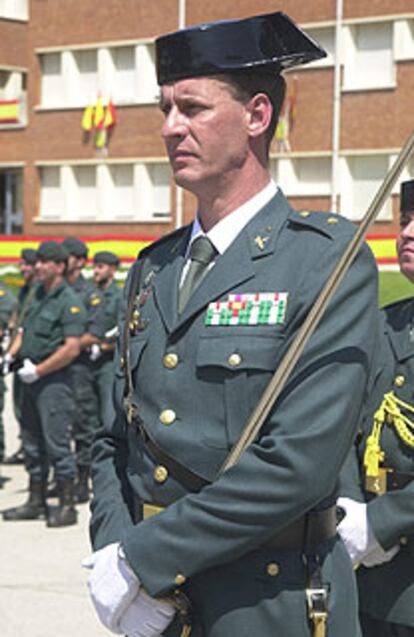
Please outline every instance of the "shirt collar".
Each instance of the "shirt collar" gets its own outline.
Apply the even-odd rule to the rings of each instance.
[[[263,208],[276,194],[278,187],[274,181],[270,180],[266,187],[242,205],[227,215],[210,229],[208,233],[204,233],[197,214],[193,223],[191,237],[188,245],[188,249],[197,236],[205,235],[209,238],[219,254],[223,254],[243,229],[259,210]]]

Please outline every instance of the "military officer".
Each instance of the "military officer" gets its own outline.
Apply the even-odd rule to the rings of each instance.
[[[358,634],[356,587],[351,562],[336,531],[335,508],[338,473],[352,443],[365,396],[370,387],[378,318],[375,262],[366,245],[358,254],[257,438],[230,469],[220,471],[231,448],[240,438],[244,425],[354,232],[353,224],[333,214],[293,210],[268,170],[268,153],[285,91],[282,70],[323,57],[326,53],[281,12],[193,27],[161,37],[156,42],[157,68],[164,122],[162,131],[175,180],[198,198],[196,220],[143,251],[126,285],[126,313],[115,375],[116,418],[100,431],[94,447],[91,535],[95,551],[83,564],[91,569],[89,589],[100,619],[112,631],[134,637],[168,636],[241,637],[304,637],[317,636],[354,637]]]
[[[47,515],[47,525],[51,527],[69,526],[76,523],[77,516],[73,501],[73,489],[75,473],[75,459],[70,446],[70,429],[74,423],[75,405],[67,373],[68,367],[80,351],[80,338],[85,329],[86,313],[78,298],[65,282],[64,275],[68,254],[62,245],[54,241],[44,241],[37,250],[36,275],[39,281],[33,300],[23,321],[22,328],[13,344],[13,355],[18,352],[23,364],[18,373],[23,385],[22,410],[22,432],[26,470],[29,474],[29,500],[22,505],[6,511],[3,516],[7,521],[36,519]],[[45,498],[49,462],[53,467],[57,481],[59,504],[55,509],[48,511]]]
[[[8,331],[9,322],[13,313],[16,302],[16,298],[9,288],[4,284],[0,282],[0,353],[1,365],[3,372],[5,363],[2,348],[4,347],[3,340]],[[3,376],[3,373],[0,373],[0,462],[3,461],[5,448],[4,426],[2,414],[4,407],[5,384]]]
[[[355,446],[343,471],[340,504],[347,513],[339,528],[354,563],[361,563],[357,572],[363,633],[365,637],[414,637],[414,631],[414,420],[414,298],[408,298],[384,308],[384,326],[378,377],[368,404],[367,414]],[[397,250],[401,272],[414,283],[414,180],[401,184],[401,227],[397,240]]]
[[[98,343],[92,344],[90,357],[93,362],[93,369],[95,380],[95,384],[99,398],[100,414],[101,422],[104,422],[106,409],[112,409],[111,393],[107,390],[112,384],[114,372],[114,360],[115,340],[110,336],[117,328],[122,292],[115,280],[115,275],[119,265],[119,258],[111,251],[98,251],[93,258],[93,275],[94,283],[103,295],[105,339]]]
[[[24,248],[21,252],[19,264],[20,272],[24,282],[18,293],[17,304],[12,316],[10,323],[11,335],[10,337],[12,341],[21,325],[34,295],[35,289],[35,266],[37,258],[37,253],[35,249],[31,248]],[[13,374],[13,405],[15,417],[20,426],[21,418],[21,410],[22,386],[17,373]],[[5,459],[4,464],[22,464],[24,461],[23,448],[21,443],[19,448],[11,455]],[[6,355],[6,368],[7,370],[12,362],[10,355]]]
[[[89,500],[89,478],[91,458],[91,448],[94,435],[100,424],[98,395],[94,383],[94,376],[90,354],[90,349],[93,344],[99,344],[105,334],[102,293],[92,283],[83,276],[82,270],[86,263],[88,254],[88,249],[85,243],[76,237],[68,237],[64,239],[63,244],[69,254],[68,266],[66,280],[79,297],[86,308],[88,319],[85,331],[81,339],[81,352],[71,366],[70,371],[72,383],[76,398],[77,410],[77,416],[74,429],[77,469],[77,480],[75,489],[77,501],[82,504]],[[48,493],[53,493],[53,487]]]

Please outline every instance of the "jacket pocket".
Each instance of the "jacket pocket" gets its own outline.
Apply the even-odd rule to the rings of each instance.
[[[259,335],[244,335],[238,332],[228,332],[219,336],[210,335],[200,338],[196,361],[198,378],[205,383],[205,403],[213,412],[213,417],[209,419],[209,425],[206,429],[204,436],[206,444],[216,447],[231,447],[239,437],[247,420],[255,407],[278,364],[283,353],[284,335],[280,333],[263,333]]]

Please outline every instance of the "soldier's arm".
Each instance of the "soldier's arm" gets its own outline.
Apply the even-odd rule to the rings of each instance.
[[[384,549],[387,550],[399,543],[401,539],[405,536],[414,534],[414,481],[400,490],[391,491],[373,499],[368,505],[368,518],[373,531],[376,538]]]
[[[69,365],[80,353],[80,341],[79,337],[73,336],[67,336],[65,339],[63,344],[49,357],[37,365],[37,372],[40,378],[58,370],[60,370]]]

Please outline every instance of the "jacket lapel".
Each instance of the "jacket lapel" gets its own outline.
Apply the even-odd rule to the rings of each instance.
[[[255,276],[256,266],[255,261],[263,258],[274,252],[276,241],[281,229],[290,211],[290,207],[282,194],[278,192],[266,206],[256,214],[250,222],[241,232],[223,255],[218,258],[214,266],[206,275],[189,300],[183,312],[180,316],[175,315],[177,319],[173,329],[178,328],[210,303],[218,299],[223,295]]]

